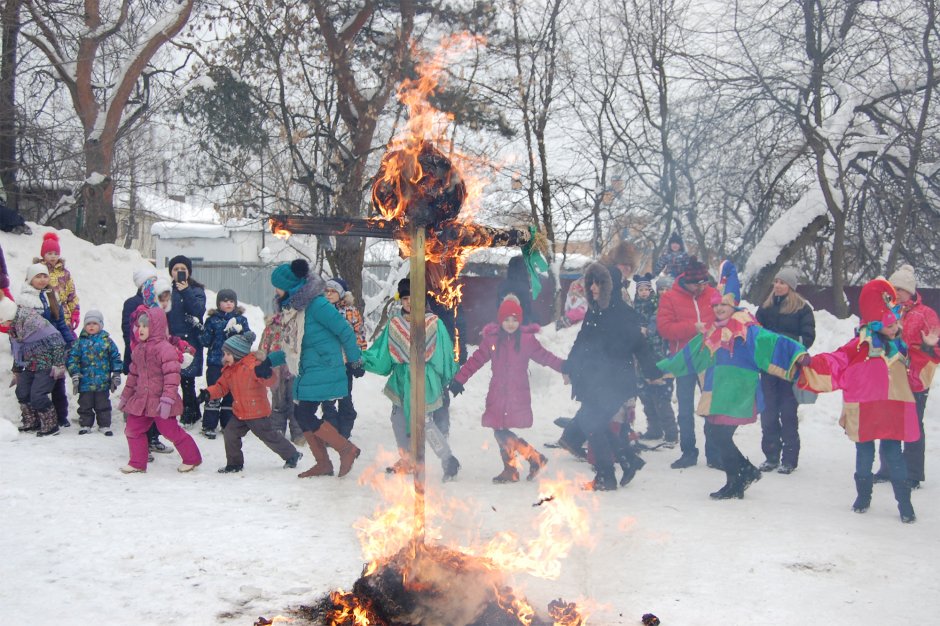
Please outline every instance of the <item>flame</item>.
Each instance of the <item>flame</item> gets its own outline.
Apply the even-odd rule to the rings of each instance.
[[[271,217],[269,221],[270,230],[275,237],[286,240],[293,234],[285,227],[284,223]]]
[[[330,598],[336,608],[328,616],[331,620],[329,626],[369,626],[375,623],[371,617],[372,613],[370,608],[367,604],[363,605],[360,601],[354,594],[345,592],[340,590],[330,592]]]

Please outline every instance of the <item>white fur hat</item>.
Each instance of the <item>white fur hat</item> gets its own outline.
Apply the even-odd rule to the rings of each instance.
[[[172,284],[168,277],[158,276],[154,284],[154,293],[157,297],[161,294],[172,290]]]
[[[156,278],[158,274],[155,268],[151,266],[147,268],[142,268],[134,271],[133,276],[134,285],[139,289],[148,278]]]
[[[905,264],[901,266],[890,276],[889,281],[896,289],[902,289],[911,294],[916,293],[916,281],[914,269],[911,265]]]
[[[49,274],[49,270],[47,266],[43,263],[36,263],[31,265],[27,268],[26,277],[26,282],[30,283],[35,276],[39,274]]]
[[[17,304],[12,300],[0,294],[0,321],[10,321],[14,319],[17,311]]]

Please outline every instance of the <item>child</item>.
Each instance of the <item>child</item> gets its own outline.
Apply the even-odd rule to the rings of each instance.
[[[365,370],[384,376],[390,376],[383,392],[394,403],[390,419],[401,459],[394,466],[386,469],[391,473],[408,473],[413,466],[410,450],[410,319],[411,311],[410,278],[399,280],[397,297],[401,303],[401,310],[391,318],[379,337],[368,350],[362,353],[363,366]],[[446,439],[430,415],[435,409],[442,407],[445,388],[452,379],[457,369],[453,356],[453,345],[444,324],[433,314],[425,313],[426,338],[424,356],[426,361],[425,376],[426,409],[429,413],[425,428],[428,442],[443,465],[443,481],[450,481],[456,477],[460,464],[453,455]]]
[[[37,436],[57,435],[59,431],[55,409],[50,396],[55,381],[63,376],[65,371],[65,344],[61,335],[36,309],[19,305],[3,296],[0,300],[0,323],[8,327],[14,363],[15,393],[21,409],[22,424],[19,428],[20,432],[38,431]]]
[[[533,480],[547,462],[547,458],[532,446],[512,432],[509,428],[529,428],[534,424],[528,376],[528,364],[531,360],[560,372],[564,361],[543,347],[535,336],[541,328],[536,324],[520,327],[522,308],[515,296],[509,294],[498,309],[498,324],[488,324],[483,330],[483,338],[477,350],[461,368],[449,386],[454,396],[463,393],[465,383],[488,361],[492,360],[492,372],[482,422],[483,426],[493,429],[503,463],[503,471],[492,479],[496,485],[519,481],[519,473],[514,464],[514,457],[517,452],[530,464],[527,480]]]
[[[338,277],[326,281],[325,294],[326,299],[340,312],[355,332],[357,344],[363,352],[367,347],[362,315],[355,305],[355,299],[344,281]],[[345,397],[333,402],[323,403],[324,419],[332,424],[346,438],[350,438],[357,414],[351,396],[354,377],[347,360],[347,373],[348,393]]]
[[[721,265],[718,293],[711,300],[715,318],[678,353],[657,363],[658,368],[678,376],[699,375],[703,382],[703,390],[696,412],[706,418],[706,437],[716,443],[727,483],[709,496],[717,500],[741,498],[749,485],[761,478],[761,472],[742,454],[732,440],[738,426],[756,422],[758,413],[763,410],[763,396],[759,376],[762,371],[791,381],[795,377],[798,359],[807,353],[801,343],[762,328],[750,313],[738,307],[740,289],[736,269],[728,260]]]
[[[865,513],[871,505],[875,440],[881,440],[881,448],[885,455],[901,521],[912,524],[916,518],[911,502],[911,492],[907,471],[901,452],[901,442],[918,441],[920,434],[914,396],[908,380],[907,347],[900,337],[900,326],[897,319],[895,288],[882,277],[864,284],[859,296],[860,326],[854,339],[834,352],[815,355],[806,360],[799,379],[799,387],[817,392],[842,390],[844,403],[839,423],[856,446],[856,461],[855,478],[857,497],[851,508],[857,513]],[[940,362],[936,349],[939,333],[935,329],[923,334],[921,346],[934,362]]]
[[[266,390],[277,382],[271,363],[262,352],[249,354],[255,337],[254,332],[248,331],[240,334],[234,334],[224,341],[222,348],[222,370],[216,382],[200,393],[200,402],[231,395],[233,399],[232,411],[235,417],[227,422],[223,429],[226,458],[226,465],[218,470],[219,473],[234,473],[243,471],[244,459],[242,451],[242,438],[250,431],[285,461],[283,468],[295,468],[302,454],[278,432],[270,415],[270,406]]]
[[[44,235],[41,247],[41,258],[34,259],[34,263],[43,263],[47,267],[50,280],[49,285],[62,307],[63,317],[73,331],[78,328],[80,320],[80,312],[79,301],[71,274],[65,267],[64,259],[60,257],[61,252],[58,235],[53,232],[49,232]]]
[[[238,306],[236,293],[230,289],[221,289],[217,295],[217,308],[209,311],[200,338],[201,345],[207,349],[206,383],[213,386],[219,379],[223,365],[223,345],[227,339],[233,336],[251,332],[242,307]],[[230,418],[233,399],[229,394],[224,397],[210,401],[203,413],[202,435],[211,440],[216,438],[216,427],[220,425],[223,430]]]
[[[178,472],[190,472],[202,462],[197,445],[189,434],[179,426],[175,418],[183,412],[182,400],[179,393],[181,367],[177,350],[168,341],[168,327],[166,315],[162,308],[154,307],[142,312],[137,318],[132,331],[137,337],[138,343],[132,352],[132,364],[118,407],[124,412],[126,421],[125,434],[127,438],[130,455],[130,462],[119,470],[124,473],[146,473],[148,454],[148,442],[146,434],[151,424],[156,423],[159,432],[173,443],[182,458],[182,463],[178,468]]]
[[[276,368],[276,382],[273,388],[271,401],[272,407],[271,417],[277,430],[282,434],[289,434],[291,440],[295,443],[303,442],[304,438],[302,429],[294,416],[293,389],[293,378],[287,365],[281,365]],[[287,330],[288,318],[293,319],[296,315],[296,311],[286,306],[282,306],[282,298],[275,297],[275,312],[266,318],[266,324],[259,343],[259,350],[268,354],[282,350],[282,336]]]
[[[45,319],[51,323],[61,334],[68,350],[76,338],[75,334],[69,324],[69,320],[64,309],[59,303],[56,293],[50,286],[50,278],[49,271],[46,265],[42,263],[36,263],[27,268],[27,279],[21,288],[19,304],[39,310]],[[57,421],[60,427],[69,427],[70,423],[68,419],[68,399],[64,377],[55,381],[52,392],[52,401],[56,411]]]
[[[84,327],[80,337],[71,347],[67,363],[67,368],[73,383],[73,394],[78,395],[78,410],[80,425],[79,435],[89,434],[97,418],[98,430],[106,436],[112,437],[110,392],[115,392],[120,384],[123,365],[119,350],[107,332],[103,328],[103,314],[96,310],[91,310],[86,313]]]
[[[580,277],[569,285],[564,308],[564,315],[559,318],[556,322],[556,329],[569,327],[582,321],[588,309],[588,301],[585,293],[584,278]]]
[[[671,402],[673,387],[672,379],[650,383],[640,378],[638,382],[638,396],[642,403],[647,419],[647,430],[639,438],[645,440],[653,440],[664,439],[666,447],[673,447],[678,441],[678,430]],[[659,360],[665,357],[669,347],[658,333],[656,323],[656,317],[658,305],[658,296],[653,290],[652,273],[641,275],[635,275],[636,293],[634,308],[641,320],[641,330],[655,359]]]

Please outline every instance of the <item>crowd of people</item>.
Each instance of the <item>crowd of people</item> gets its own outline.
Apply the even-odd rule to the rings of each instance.
[[[584,488],[607,492],[629,484],[644,465],[641,453],[652,446],[680,447],[672,469],[693,467],[699,460],[694,414],[704,417],[704,463],[725,473],[725,484],[709,495],[716,500],[739,498],[764,472],[793,473],[800,463],[798,405],[804,394],[842,390],[845,402],[840,422],[856,447],[856,513],[869,509],[874,481],[891,480],[902,522],[916,520],[910,494],[925,479],[923,419],[929,387],[939,358],[940,319],[919,297],[913,268],[905,264],[888,279],[873,279],[862,288],[859,303],[861,322],[854,338],[834,353],[808,355],[816,336],[813,308],[797,293],[798,275],[793,268],[782,267],[755,315],[742,307],[737,269],[725,260],[713,280],[706,265],[687,253],[676,233],[651,273],[633,274],[638,262],[635,248],[624,242],[599,262],[591,263],[570,287],[558,328],[578,326],[569,355],[555,355],[540,343],[528,275],[520,256],[511,261],[507,278],[498,289],[498,305],[474,352],[455,357],[455,339],[463,320],[453,312],[425,308],[426,440],[441,463],[445,482],[456,478],[461,466],[449,444],[450,403],[488,362],[492,371],[481,425],[492,429],[502,465],[494,484],[518,482],[525,466],[530,481],[547,465],[548,457],[514,431],[531,427],[534,419],[529,382],[530,361],[559,372],[579,407],[573,418],[555,420],[564,428],[556,446],[590,462],[596,475]],[[387,472],[412,473],[410,387],[412,295],[408,278],[399,282],[393,311],[369,347],[360,310],[342,277],[323,280],[303,259],[280,265],[272,273],[276,309],[261,332],[259,350],[252,351],[256,338],[233,289],[219,290],[214,309],[206,310],[206,290],[193,276],[192,262],[182,254],[169,260],[166,277],[152,267],[134,272],[135,291],[122,310],[123,357],[107,331],[102,312],[89,308],[82,319],[77,292],[54,233],[48,233],[15,298],[0,251],[3,295],[0,299],[0,330],[9,334],[14,357],[13,377],[22,420],[20,431],[46,438],[69,426],[67,378],[77,399],[80,436],[97,430],[112,437],[111,394],[120,391],[118,407],[124,416],[129,459],[122,473],[144,473],[154,454],[179,452],[179,472],[191,472],[203,462],[199,447],[185,426],[197,426],[208,441],[223,435],[226,461],[219,473],[243,472],[242,440],[250,431],[284,461],[284,468],[296,468],[303,455],[296,445],[308,446],[314,463],[300,478],[348,475],[361,451],[351,440],[357,415],[352,396],[354,380],[368,371],[388,379],[383,391],[392,403],[390,422],[400,457]],[[763,462],[756,466],[733,443],[736,429],[760,419]],[[646,431],[633,432],[637,400],[646,415]],[[875,441],[880,441],[881,469],[874,473]],[[196,390],[205,369],[205,388]],[[336,469],[328,448],[339,456]]]

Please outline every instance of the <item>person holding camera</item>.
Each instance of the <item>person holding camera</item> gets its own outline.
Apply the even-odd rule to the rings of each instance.
[[[196,350],[192,363],[181,371],[181,380],[182,396],[184,407],[180,422],[184,424],[195,424],[202,419],[195,389],[195,379],[202,375],[203,361],[203,353],[200,335],[203,329],[203,317],[206,312],[206,298],[204,286],[192,278],[192,261],[184,255],[178,255],[169,260],[168,268],[173,283],[171,308],[167,313],[170,334],[186,341]]]

